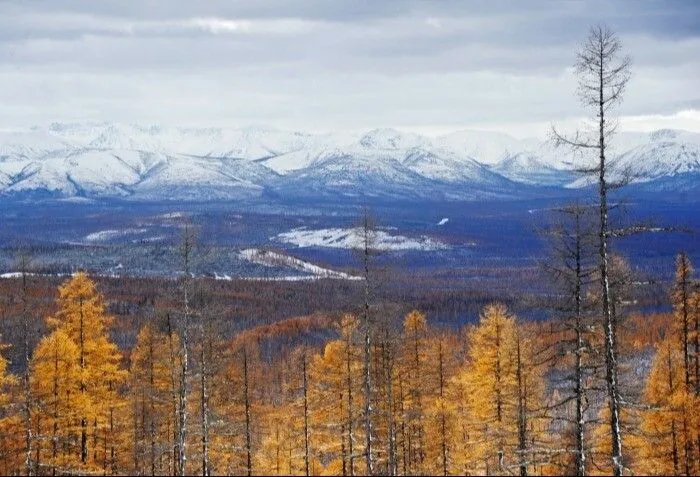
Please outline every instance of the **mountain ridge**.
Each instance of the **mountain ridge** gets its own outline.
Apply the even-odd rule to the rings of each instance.
[[[466,130],[433,137],[386,128],[347,133],[342,132],[317,134],[256,126],[238,129],[146,126],[131,124],[85,122],[81,123],[53,123],[49,126],[0,132],[0,195],[45,194],[61,197],[116,197],[148,200],[165,199],[258,198],[268,193],[285,197],[327,197],[440,198],[444,200],[472,200],[531,196],[541,190],[581,188],[591,183],[569,171],[570,156],[535,138],[517,139],[504,133]],[[695,178],[700,172],[700,134],[666,129],[648,133],[620,133],[615,175],[635,169],[631,182],[645,185],[639,189],[651,194],[657,182],[662,192],[673,191],[675,182],[684,191],[700,189]]]

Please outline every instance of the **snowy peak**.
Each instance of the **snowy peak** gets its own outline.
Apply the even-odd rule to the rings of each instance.
[[[533,185],[556,186],[564,186],[575,179],[574,174],[566,170],[553,167],[544,162],[541,157],[531,153],[524,152],[506,157],[503,160],[491,167],[491,170],[513,181]]]
[[[681,143],[668,140],[669,136],[665,135],[663,139],[657,138],[654,142],[637,147],[621,155],[615,165],[616,170],[622,172],[630,171],[634,180],[644,182],[663,177],[689,173],[700,173],[700,144],[686,143]]]
[[[521,141],[509,135],[502,133],[487,131],[464,130],[441,136],[436,139],[436,144],[445,149],[453,152],[459,155],[471,157],[485,164],[495,164],[512,154],[525,150],[531,147],[533,141]]]
[[[402,163],[421,176],[435,180],[453,183],[481,182],[491,184],[503,183],[503,178],[492,172],[482,165],[470,158],[460,159],[456,155],[446,152],[438,153],[418,148],[414,148],[408,151]]]
[[[0,161],[9,160],[28,159],[41,157],[54,152],[72,150],[75,146],[69,142],[44,131],[38,130],[30,130],[26,131],[0,131]]]
[[[256,126],[241,128],[203,128],[88,122],[84,123],[54,123],[45,128],[38,127],[22,130],[0,131],[0,194],[34,193],[65,196],[106,197],[129,197],[149,199],[188,199],[199,200],[261,197],[267,193],[279,197],[360,197],[449,199],[454,200],[532,196],[534,188],[582,187],[588,183],[571,175],[568,154],[538,139],[518,139],[503,133],[465,130],[433,138],[386,128],[359,133],[314,134]],[[647,191],[663,179],[663,190],[671,190],[676,179],[685,189],[700,188],[700,134],[674,130],[661,130],[650,133],[620,133],[613,142],[617,171],[634,170],[633,181],[644,184]]]
[[[374,129],[365,134],[359,139],[359,143],[364,149],[381,151],[382,150],[404,150],[417,147],[430,145],[429,139],[415,134],[407,133],[403,133],[393,129],[387,128],[382,129]]]

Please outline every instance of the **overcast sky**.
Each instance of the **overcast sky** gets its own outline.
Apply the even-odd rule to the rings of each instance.
[[[392,127],[431,134],[466,128],[496,129],[520,136],[540,133],[549,122],[572,123],[583,114],[575,97],[576,83],[571,67],[576,51],[591,25],[603,21],[617,31],[634,62],[633,76],[620,112],[624,129],[647,130],[671,126],[700,132],[700,0],[484,1],[472,0],[0,0],[0,128],[42,125],[55,121],[97,120],[168,125],[243,126],[253,124],[314,131]]]

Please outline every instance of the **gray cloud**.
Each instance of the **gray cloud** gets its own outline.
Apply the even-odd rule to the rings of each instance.
[[[634,75],[622,113],[629,115],[669,115],[681,109],[695,109],[700,99],[695,83],[700,73],[700,24],[700,2],[689,0],[548,1],[388,0],[265,0],[149,1],[7,0],[0,2],[0,103],[4,108],[0,126],[87,119],[192,124],[241,124],[256,122],[303,129],[396,126],[420,128],[529,123],[570,118],[581,114],[574,96],[575,81],[569,70],[575,51],[591,24],[604,20],[619,33],[635,62]]]

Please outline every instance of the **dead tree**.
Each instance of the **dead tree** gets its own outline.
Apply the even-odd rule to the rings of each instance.
[[[35,438],[33,431],[32,413],[33,399],[30,383],[30,365],[32,357],[32,349],[33,333],[30,322],[29,287],[28,279],[29,281],[31,263],[28,257],[25,253],[21,253],[18,258],[17,263],[17,269],[21,276],[21,309],[20,316],[22,331],[23,361],[24,370],[22,377],[22,385],[23,397],[22,410],[25,432],[25,474],[29,476],[35,475],[36,467],[33,457],[33,446]]]
[[[596,278],[594,262],[596,235],[592,221],[594,209],[576,203],[557,210],[558,218],[556,224],[545,232],[552,254],[542,266],[546,274],[552,278],[558,297],[552,305],[556,313],[563,318],[563,336],[555,343],[559,348],[554,356],[564,358],[573,355],[573,367],[571,375],[566,378],[573,384],[572,395],[565,397],[559,405],[567,405],[572,399],[575,403],[575,418],[568,423],[573,424],[575,436],[575,471],[577,476],[585,476],[588,458],[587,431],[589,422],[585,417],[588,406],[588,391],[586,382],[597,365],[592,359],[593,350],[588,337],[591,326],[588,322],[591,309],[595,304],[586,296]]]
[[[584,106],[594,112],[596,125],[595,138],[587,138],[578,133],[572,137],[566,137],[553,128],[553,137],[556,145],[568,147],[578,151],[591,150],[597,152],[597,164],[577,169],[581,172],[597,175],[598,189],[599,226],[598,235],[599,273],[601,292],[601,303],[605,335],[605,352],[606,384],[610,411],[611,451],[613,469],[616,476],[622,475],[624,469],[623,452],[623,438],[620,425],[621,403],[618,374],[616,323],[611,296],[609,276],[609,241],[610,237],[608,193],[616,184],[609,178],[609,141],[617,127],[609,117],[614,107],[619,105],[630,77],[631,61],[628,56],[621,57],[622,45],[616,34],[606,26],[596,26],[591,29],[588,37],[578,53],[575,65],[579,80],[579,98]]]
[[[374,475],[373,432],[372,376],[371,367],[371,343],[373,328],[371,305],[374,284],[373,269],[374,258],[377,254],[376,245],[376,225],[367,208],[364,207],[359,230],[359,243],[357,249],[361,257],[363,273],[363,283],[364,287],[362,313],[363,347],[363,378],[364,416],[366,475]]]
[[[309,442],[309,417],[308,394],[307,357],[305,351],[302,357],[303,387],[303,401],[304,423],[304,453],[305,475],[308,477],[310,474]]]
[[[186,437],[188,384],[189,368],[189,330],[191,313],[190,306],[190,289],[192,278],[191,265],[192,255],[196,240],[196,236],[193,227],[189,224],[185,224],[179,250],[183,268],[183,273],[181,279],[183,318],[181,336],[181,363],[178,402],[178,423],[177,452],[177,469],[180,476],[186,475],[186,466],[187,456],[186,447],[187,441]]]
[[[244,395],[245,417],[245,430],[246,464],[246,476],[252,476],[252,452],[251,419],[251,408],[249,382],[249,372],[247,348],[244,343],[243,350],[243,360],[244,382]]]

